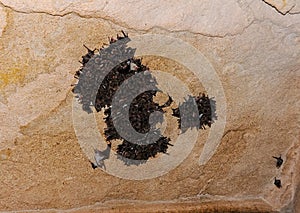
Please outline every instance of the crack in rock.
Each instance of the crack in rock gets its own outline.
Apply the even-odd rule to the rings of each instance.
[[[19,13],[29,14],[32,13],[41,13],[53,16],[58,16],[62,17],[72,13],[84,18],[99,18],[136,31],[147,31],[153,28],[158,28],[167,29],[173,32],[188,32],[198,34],[207,35],[211,37],[223,37],[227,35],[233,35],[242,33],[253,21],[253,14],[249,13],[245,8],[240,6],[240,3],[233,0],[229,1],[224,4],[219,4],[218,1],[206,1],[204,4],[197,1],[192,1],[188,4],[181,0],[175,4],[168,2],[156,2],[156,4],[150,4],[144,1],[136,2],[118,2],[121,7],[115,7],[116,2],[112,1],[107,3],[103,2],[93,2],[82,5],[75,3],[70,4],[64,1],[59,5],[52,3],[45,4],[39,3],[35,4],[25,3],[11,2],[7,0],[1,0],[0,5]],[[139,8],[137,11],[132,8]],[[234,18],[237,16],[241,18],[238,19]],[[234,10],[234,17],[232,14]],[[139,11],[145,11],[142,13]],[[136,21],[138,18],[139,22]]]
[[[276,11],[283,15],[289,14],[293,15],[295,14],[299,14],[300,12],[299,8],[297,8],[297,6],[299,7],[300,2],[295,0],[263,0],[263,2],[264,2],[275,9],[276,9]]]

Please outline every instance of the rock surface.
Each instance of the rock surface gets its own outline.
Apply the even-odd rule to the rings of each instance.
[[[1,6],[0,8],[0,37],[2,34],[2,32],[6,25],[6,14],[3,8]]]
[[[191,211],[286,212],[299,211],[300,202],[299,195],[299,175],[300,149],[299,145],[300,55],[300,1],[269,1],[233,0],[224,2],[216,1],[175,1],[127,1],[18,1],[0,0],[0,183],[0,211],[36,210],[43,209],[48,213],[62,210],[96,212],[103,210],[110,212]],[[80,68],[78,61],[85,52],[82,43],[91,48],[98,47],[107,42],[107,36],[117,35],[122,29],[132,36],[154,33],[182,39],[204,55],[216,72],[222,84],[226,99],[226,127],[219,145],[210,160],[204,166],[197,163],[211,129],[200,131],[197,142],[188,157],[176,168],[159,177],[137,181],[119,178],[99,169],[93,170],[88,159],[78,142],[72,116],[73,95],[71,91],[74,72]],[[144,62],[152,69],[170,73],[180,80],[194,93],[202,92],[203,84],[189,69],[164,58],[145,57]],[[279,170],[272,156],[280,156],[285,160]],[[274,177],[282,179],[282,188],[275,188]]]
[[[289,1],[283,0],[265,0],[265,2],[269,4],[275,8],[276,8],[276,10],[285,15],[287,13],[295,14],[300,12],[300,1],[298,0],[287,0]]]

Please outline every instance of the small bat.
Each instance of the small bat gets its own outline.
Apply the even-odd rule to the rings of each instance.
[[[281,168],[280,167],[283,163],[283,159],[281,158],[281,154],[279,157],[276,157],[272,156],[273,158],[277,160],[276,165],[277,168]]]
[[[280,179],[276,179],[276,178],[275,176],[274,185],[275,185],[279,188],[281,188],[282,187],[281,182],[281,180]]]

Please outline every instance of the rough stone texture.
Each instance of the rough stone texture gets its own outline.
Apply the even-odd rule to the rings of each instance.
[[[283,0],[265,0],[265,2],[276,8],[279,12],[283,14],[290,13],[295,14],[300,12],[300,1],[298,0],[287,0],[289,1]]]
[[[300,58],[300,28],[299,1],[233,1],[175,1],[128,1],[18,1],[0,0],[0,168],[0,211],[45,209],[49,212],[69,209],[74,212],[96,212],[103,210],[110,212],[190,211],[223,212],[229,211],[248,212],[296,212],[300,210],[299,181],[299,142]],[[118,33],[122,28],[132,36],[147,33],[157,33],[177,37],[191,44],[204,54],[215,69],[223,85],[227,102],[227,120],[225,132],[217,151],[207,164],[199,167],[198,159],[210,129],[202,131],[192,152],[182,164],[165,175],[153,179],[138,181],[121,179],[91,168],[77,141],[72,122],[72,99],[71,86],[74,72],[80,67],[78,61],[85,51],[81,44],[97,48],[107,41],[107,37]],[[198,89],[196,77],[189,76],[165,59],[148,59],[144,61],[153,69],[160,68],[171,73],[187,84],[194,93]],[[271,156],[281,154],[284,159],[284,165],[278,170]],[[281,178],[283,187],[279,189],[273,185],[274,177]]]
[[[202,32],[206,34],[224,35],[224,31],[230,30],[233,34],[239,32],[252,21],[250,20],[244,12],[237,2],[233,0],[220,4],[216,1],[192,1],[188,4],[183,0],[178,1],[175,5],[173,1],[165,1],[155,0],[150,4],[143,1],[103,1],[95,1],[83,4],[82,1],[69,1],[54,3],[50,1],[47,2],[37,1],[32,4],[26,4],[16,1],[12,3],[9,1],[1,1],[6,5],[16,10],[28,13],[33,12],[43,12],[55,15],[64,15],[73,12],[83,16],[99,17],[111,20],[115,22],[125,24],[127,28],[131,28],[137,30],[148,30],[154,27],[160,27],[172,31],[183,31]],[[136,21],[136,17],[144,17],[140,21]],[[220,11],[217,16],[211,11]],[[209,24],[205,24],[207,20],[211,20]],[[223,16],[226,14],[232,14],[229,16]],[[200,16],[198,11],[202,11]],[[196,19],[189,17],[197,17]]]
[[[2,32],[6,25],[6,16],[5,12],[1,6],[0,8],[0,37],[2,34]]]

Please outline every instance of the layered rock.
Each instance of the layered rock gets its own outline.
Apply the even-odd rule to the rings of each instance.
[[[0,175],[0,211],[47,209],[71,209],[75,211],[119,210],[138,211],[180,210],[233,211],[259,211],[263,212],[290,211],[299,207],[299,144],[299,118],[300,30],[299,1],[229,1],[225,3],[217,1],[177,1],[175,5],[173,1],[58,1],[16,1],[0,0],[0,162],[1,166]],[[117,35],[122,30],[128,32],[131,37],[153,33],[179,38],[203,54],[216,73],[222,85],[226,99],[226,125],[220,143],[207,163],[199,166],[199,158],[211,130],[201,130],[194,148],[189,155],[179,166],[159,177],[137,181],[122,179],[99,169],[92,170],[88,157],[78,142],[72,116],[73,97],[71,84],[75,83],[74,74],[81,66],[78,62],[85,53],[84,44],[91,48],[98,47],[107,42],[107,36]],[[209,91],[187,67],[166,58],[145,56],[143,60],[150,68],[171,74],[183,82],[192,93]],[[280,168],[276,168],[276,161],[271,157],[281,155],[284,161]],[[282,181],[282,188],[278,188],[273,184],[275,176]],[[99,116],[99,133],[104,133]]]

